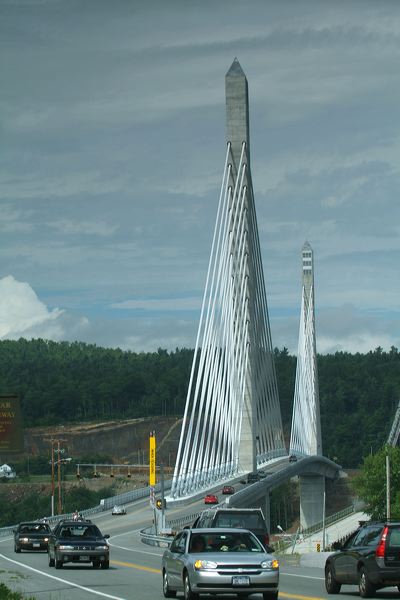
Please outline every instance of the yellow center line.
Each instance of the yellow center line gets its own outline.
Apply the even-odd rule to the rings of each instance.
[[[152,572],[152,573],[161,574],[161,570],[136,564],[134,563],[118,561],[113,560],[109,562],[114,565],[129,567],[135,569],[143,571]],[[314,596],[309,596],[297,594],[286,593],[279,590],[279,597],[282,597],[290,599],[305,600],[326,600],[326,599]]]
[[[279,597],[283,597],[292,599],[305,600],[326,600],[324,599],[319,597],[313,596],[309,596],[297,594],[294,594],[283,592],[282,593],[280,589],[279,592]]]
[[[134,563],[125,562],[113,560],[109,562],[114,565],[130,567],[138,570],[150,572],[158,574],[161,574],[161,570],[136,564]]]

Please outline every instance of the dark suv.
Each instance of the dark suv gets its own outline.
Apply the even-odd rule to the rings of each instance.
[[[104,569],[109,569],[109,547],[106,541],[110,536],[106,535],[103,536],[97,526],[90,521],[80,520],[64,520],[59,522],[53,531],[49,539],[48,554],[48,562],[49,566],[55,566],[57,570],[62,567],[65,563],[92,563],[94,568],[100,567]]]
[[[258,508],[250,508],[246,509],[238,508],[216,508],[204,511],[195,521],[192,526],[194,528],[207,528],[211,527],[228,528],[241,528],[249,530],[254,533],[268,551],[273,551],[269,544],[269,533],[262,510]]]
[[[360,596],[364,598],[372,597],[378,589],[386,587],[397,586],[400,592],[400,522],[370,522],[363,523],[350,538],[343,544],[334,544],[334,548],[339,550],[327,558],[325,566],[325,581],[326,591],[330,594],[340,593],[341,584],[358,584]]]

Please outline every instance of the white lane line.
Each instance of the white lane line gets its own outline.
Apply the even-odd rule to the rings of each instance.
[[[294,577],[303,578],[309,579],[320,580],[324,581],[325,579],[324,577],[320,577],[304,575],[292,573],[285,573],[284,571],[280,570],[280,575],[290,576]]]
[[[140,549],[138,549],[128,548],[111,542],[112,538],[121,536],[126,534],[119,534],[115,536],[112,536],[108,541],[109,545],[112,547],[120,549],[131,552],[135,552],[140,554],[144,554],[161,558],[163,553],[159,553],[151,552]]]
[[[161,554],[137,549],[129,548],[110,543],[110,546],[120,549],[141,554],[144,554],[157,557],[160,558],[162,557],[162,552]]]
[[[142,529],[137,529],[135,530],[131,530],[118,534],[117,534],[110,536],[110,540],[112,538],[120,537],[122,536],[135,534],[140,532],[141,530]]]
[[[126,532],[114,535],[109,538],[108,542],[110,546],[124,550],[141,554],[144,554],[161,558],[161,557],[163,553],[158,553],[145,551],[141,549],[136,549],[124,547],[117,544],[111,542],[114,538],[121,537],[130,534],[135,534],[140,532],[142,530],[138,529],[137,530],[133,530]]]
[[[49,578],[68,585],[82,590],[90,593],[114,600],[126,600],[126,599],[101,592],[92,589],[55,576],[49,574],[9,558],[2,554],[0,554],[0,558],[1,558],[19,566]]]

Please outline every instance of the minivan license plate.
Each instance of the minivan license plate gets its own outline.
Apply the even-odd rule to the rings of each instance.
[[[250,580],[248,576],[233,576],[232,579],[232,585],[241,586],[247,586],[250,584]]]

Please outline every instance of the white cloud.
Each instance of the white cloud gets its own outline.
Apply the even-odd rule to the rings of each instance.
[[[71,318],[64,311],[57,308],[50,310],[39,299],[34,291],[28,283],[18,281],[10,275],[0,279],[0,339],[39,338],[49,339],[57,341],[69,337],[64,324]],[[87,319],[79,319],[70,324],[73,328],[85,326]]]

